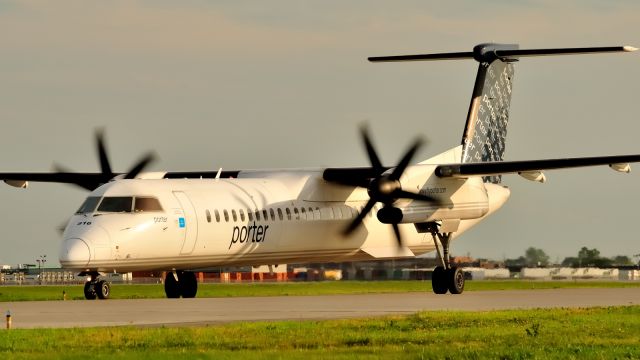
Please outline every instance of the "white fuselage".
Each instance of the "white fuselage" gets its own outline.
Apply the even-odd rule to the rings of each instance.
[[[159,201],[163,210],[118,212],[100,211],[102,204],[94,210],[74,215],[65,229],[59,262],[66,268],[82,270],[113,272],[195,269],[220,266],[263,265],[287,263],[334,262],[411,257],[435,250],[434,238],[430,232],[419,232],[416,224],[437,221],[456,237],[501,207],[509,197],[509,188],[483,182],[480,177],[466,179],[440,178],[434,175],[435,164],[459,159],[459,146],[419,164],[408,167],[400,180],[403,189],[429,195],[439,199],[439,204],[407,200],[397,201],[394,205],[403,211],[403,220],[399,225],[404,245],[399,248],[391,226],[380,222],[376,216],[381,204],[376,205],[357,230],[346,237],[342,233],[370,198],[366,189],[330,184],[323,179],[321,170],[242,171],[236,179],[163,179],[161,174],[147,174],[143,179],[115,180],[97,188],[89,196],[102,203],[109,197],[153,197]]]
[[[407,220],[400,224],[404,247],[398,248],[391,225],[380,223],[376,216],[379,205],[364,219],[363,226],[347,237],[341,234],[369,199],[366,189],[339,186],[324,182],[320,170],[268,171],[243,172],[238,179],[145,179],[115,180],[91,192],[90,197],[156,197],[162,206],[162,211],[101,212],[97,211],[73,215],[66,229],[59,259],[64,268],[110,272],[198,269],[217,266],[260,265],[287,263],[352,261],[416,256],[434,250],[434,239],[430,233],[419,233],[414,223],[433,221],[455,221],[457,228],[453,236],[460,234],[499,208],[509,197],[509,189],[498,185],[484,184],[480,178],[460,179],[443,179],[433,176],[433,165],[416,165],[409,168],[401,180],[403,188],[416,190],[440,198],[441,204],[399,200],[395,205],[402,209]]]

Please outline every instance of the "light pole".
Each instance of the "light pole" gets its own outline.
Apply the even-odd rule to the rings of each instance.
[[[38,259],[36,260],[38,264],[39,270],[39,284],[42,285],[42,269],[44,266],[46,262],[46,255],[40,255]]]

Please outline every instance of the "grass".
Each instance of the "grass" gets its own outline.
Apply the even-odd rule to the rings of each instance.
[[[324,282],[268,283],[216,284],[199,284],[198,297],[233,297],[256,296],[291,296],[314,295],[413,292],[431,291],[430,281],[328,281]],[[640,282],[600,281],[539,281],[510,280],[506,281],[468,281],[465,286],[467,291],[533,289],[631,287],[640,287]],[[65,291],[69,300],[77,300],[84,299],[82,285],[56,286],[0,286],[0,302],[15,301],[52,300],[62,300],[62,291]],[[139,285],[113,284],[111,298],[116,299],[165,298],[163,285]]]
[[[160,359],[171,358],[230,359],[296,358],[305,360],[319,358],[345,359],[378,358],[392,359],[397,358],[426,359],[440,358],[459,359],[635,359],[640,358],[640,306],[584,309],[516,310],[485,312],[424,312],[413,315],[351,320],[259,322],[202,327],[160,328],[119,328],[0,330],[0,358],[51,359],[126,358]]]

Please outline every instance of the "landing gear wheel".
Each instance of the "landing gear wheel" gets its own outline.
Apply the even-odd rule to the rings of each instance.
[[[183,298],[195,298],[197,293],[197,281],[195,273],[191,272],[185,272],[187,271],[178,273],[179,285],[181,294]]]
[[[84,287],[84,293],[85,299],[90,300],[95,300],[97,297],[96,290],[95,292],[94,286],[95,284],[90,281],[86,281]]]
[[[446,271],[446,284],[450,293],[453,294],[461,294],[464,290],[465,281],[464,272],[461,268],[456,267],[452,267]]]
[[[435,294],[446,294],[448,289],[447,276],[448,272],[441,266],[437,266],[434,270],[432,274],[432,289]]]
[[[94,291],[99,299],[108,299],[110,295],[110,286],[109,282],[103,280],[99,280],[94,286]]]
[[[175,278],[173,273],[168,271],[165,277],[164,287],[167,298],[179,298],[181,294],[180,287],[179,283],[178,282]]]
[[[87,276],[87,280],[84,285],[84,295],[87,300],[94,300],[98,298],[102,300],[110,298],[110,288],[111,284],[104,280],[100,280],[101,276],[100,272],[94,271],[84,271],[80,273],[79,272],[78,276]]]

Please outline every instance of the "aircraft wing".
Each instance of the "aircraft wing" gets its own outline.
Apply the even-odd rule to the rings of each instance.
[[[23,173],[0,173],[0,179],[12,186],[24,188],[27,187],[27,182],[31,181],[36,182],[40,182],[63,183],[76,185],[88,190],[92,190],[104,183],[108,182],[111,178],[107,178],[101,173],[83,173],[75,172]]]
[[[439,177],[468,178],[474,176],[488,176],[515,173],[519,174],[547,170],[604,165],[609,165],[615,170],[625,172],[629,171],[628,163],[636,162],[640,162],[640,155],[619,155],[617,156],[589,157],[535,160],[470,163],[449,164],[436,166],[435,174]]]
[[[115,178],[113,177],[123,176],[127,179],[127,176],[134,177],[139,174],[132,175],[128,173],[98,172],[26,172],[24,173],[12,172],[10,173],[0,173],[0,180],[12,186],[20,188],[26,188],[28,182],[42,182],[59,183],[76,185],[84,189],[91,191]],[[161,178],[173,179],[190,178],[214,178],[217,176],[221,178],[231,178],[238,177],[239,171],[209,171],[187,172],[168,172],[160,174]]]
[[[628,172],[628,167],[623,165],[633,162],[640,162],[640,155],[620,155],[616,156],[572,158],[517,161],[446,164],[437,166],[435,173],[438,177],[466,178],[474,176],[487,176],[514,173],[519,174],[547,170],[604,165],[610,165],[614,170]],[[15,187],[26,187],[28,181],[74,184],[90,191],[111,180],[115,176],[129,174],[95,172],[91,173],[75,172],[58,172],[24,173],[13,172],[9,173],[0,173],[0,179]],[[323,178],[328,181],[358,186],[367,187],[370,180],[377,175],[375,169],[367,167],[359,168],[326,168],[323,173]],[[165,172],[162,178],[213,178],[217,176],[224,178],[231,178],[238,177],[239,170],[221,172],[213,171],[187,172]],[[382,167],[381,171],[387,171],[390,167]]]

